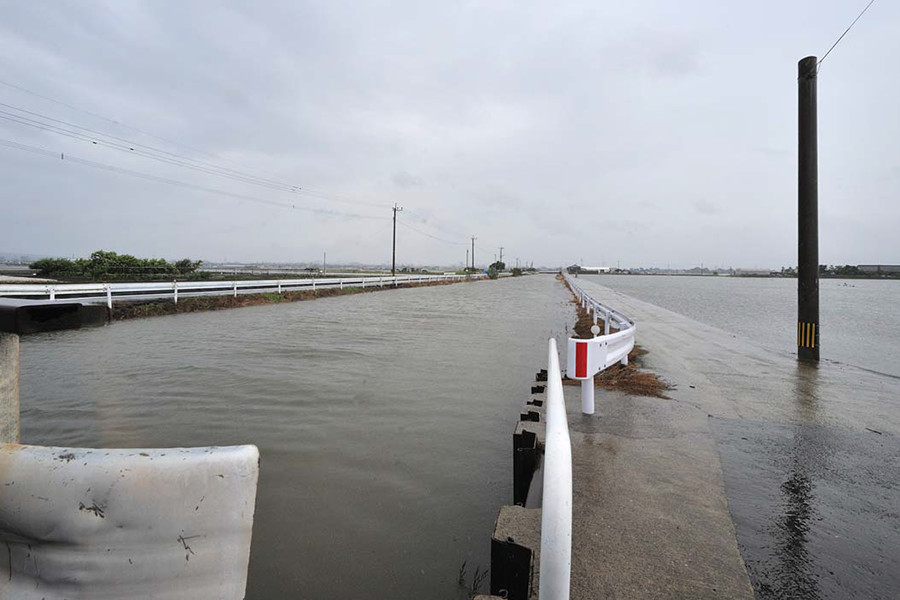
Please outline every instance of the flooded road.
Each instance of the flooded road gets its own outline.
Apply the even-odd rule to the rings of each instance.
[[[695,285],[678,281],[697,278],[652,277],[650,283],[629,284],[652,286],[660,297],[680,297],[680,293],[663,289],[667,282],[692,289],[697,321],[599,284],[604,278],[592,278],[584,287],[638,322],[637,340],[650,351],[644,364],[673,384],[669,400],[656,405],[663,411],[666,402],[700,416],[705,424],[693,430],[704,440],[714,440],[720,458],[722,479],[739,546],[757,599],[900,599],[900,377],[854,366],[853,361],[869,366],[876,355],[887,369],[896,370],[896,342],[880,342],[892,331],[870,338],[866,358],[823,361],[819,366],[797,362],[792,338],[783,349],[755,341],[743,315],[736,314],[728,330],[710,325],[742,304],[767,306],[751,293],[721,301],[724,287],[705,295],[701,286],[719,284],[716,280]],[[893,323],[890,305],[860,306],[860,311]],[[852,336],[853,321],[848,319],[828,337]],[[760,316],[756,328],[766,330],[773,322]]]
[[[600,275],[581,277],[645,301],[740,335],[769,347],[790,351],[796,348],[797,310],[797,279],[777,278]],[[822,279],[820,283],[821,343],[822,360],[843,362],[900,377],[900,312],[896,308],[900,295],[900,280]]]
[[[258,444],[262,456],[247,598],[458,598],[463,592],[457,583],[460,565],[466,561],[469,582],[476,568],[489,568],[490,535],[499,505],[511,502],[511,435],[535,372],[546,362],[546,340],[573,319],[563,287],[549,275],[497,281],[400,290],[284,304],[120,322],[104,328],[24,337],[21,346],[22,442],[74,446],[143,447]]]

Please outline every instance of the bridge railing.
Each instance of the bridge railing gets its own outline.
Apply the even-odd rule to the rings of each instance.
[[[462,280],[468,278],[483,278],[482,274],[470,275],[435,275],[414,274],[394,276],[369,276],[291,279],[192,281],[171,281],[104,283],[52,284],[0,284],[0,297],[58,301],[60,300],[105,303],[111,308],[114,300],[127,301],[170,299],[177,303],[180,297],[190,297],[216,295],[237,295],[242,294],[310,290],[351,287],[380,287],[404,284]]]

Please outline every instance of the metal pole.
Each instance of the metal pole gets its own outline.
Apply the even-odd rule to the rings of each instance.
[[[801,60],[798,65],[798,227],[798,318],[797,335],[798,357],[802,359],[818,361],[820,328],[819,323],[818,211],[817,206],[818,193],[817,178],[817,61],[814,55]]]
[[[393,234],[392,257],[392,276],[396,276],[396,234],[397,212],[404,210],[395,203],[392,208],[393,214]]]
[[[19,338],[17,334],[0,333],[0,443],[19,443]]]
[[[478,239],[474,236],[473,235],[471,239],[472,243],[472,267],[474,273],[475,267],[475,240]]]
[[[470,249],[466,248],[466,257],[465,270],[468,270],[469,266],[469,250]]]
[[[594,414],[595,411],[594,406],[594,383],[593,378],[590,379],[582,380],[581,387],[582,409],[582,414]]]

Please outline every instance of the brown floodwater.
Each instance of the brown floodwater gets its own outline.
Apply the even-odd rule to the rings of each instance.
[[[512,503],[511,435],[537,370],[546,366],[546,338],[562,333],[574,316],[567,292],[552,276],[531,277],[386,292],[120,322],[103,328],[23,337],[21,349],[22,439],[24,443],[98,447],[149,447],[257,444],[262,455],[247,598],[459,598],[464,592],[456,581],[465,560],[468,587],[476,568],[489,568],[490,535],[499,505]]]

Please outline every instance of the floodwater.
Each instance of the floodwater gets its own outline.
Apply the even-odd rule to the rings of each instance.
[[[700,387],[716,390],[702,408],[709,413],[709,427],[718,447],[728,501],[740,549],[757,598],[761,599],[900,599],[900,407],[900,314],[896,310],[900,281],[820,281],[823,362],[817,366],[795,361],[796,280],[681,277],[591,276],[589,280],[726,331],[708,332],[698,348],[672,332],[687,334],[691,327],[666,328],[664,313],[650,311],[666,334],[655,346],[668,344],[671,353],[688,346],[701,358],[692,363],[675,362]],[[736,352],[721,339],[751,339]],[[717,415],[721,406],[737,407],[738,418]],[[673,398],[691,397],[689,389],[672,391]],[[607,301],[615,307],[616,294],[608,293]]]
[[[796,350],[797,312],[797,279],[720,277],[600,275],[583,277],[642,300],[746,337],[766,346],[791,351]],[[897,308],[900,297],[900,280],[856,280],[822,279],[820,283],[820,338],[822,359],[847,363],[900,377],[900,312]]]
[[[564,288],[551,275],[401,290],[129,321],[102,328],[23,337],[21,348],[22,442],[77,447],[151,447],[256,444],[262,453],[247,598],[458,598],[466,594],[457,581],[465,560],[468,589],[475,571],[489,568],[490,534],[500,505],[512,503],[512,433],[536,371],[546,366],[546,339],[563,331],[573,314]]]

